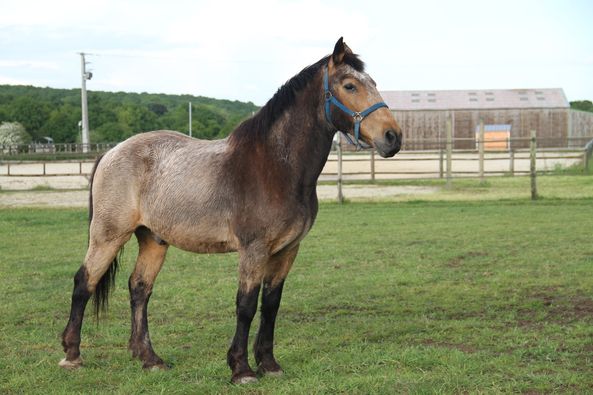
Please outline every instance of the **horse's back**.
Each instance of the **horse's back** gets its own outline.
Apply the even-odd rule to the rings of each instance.
[[[140,225],[147,226],[165,237],[176,238],[174,226],[190,222],[201,229],[214,224],[206,217],[211,217],[213,207],[222,206],[221,201],[224,197],[220,190],[220,169],[225,161],[228,147],[226,139],[209,141],[194,139],[180,133],[169,131],[156,131],[136,135],[121,143],[106,153],[97,166],[92,187],[92,197],[94,209],[94,216],[98,216],[97,224],[102,232],[130,233]],[[192,218],[188,218],[188,213],[193,213]],[[220,215],[216,221],[220,222]]]

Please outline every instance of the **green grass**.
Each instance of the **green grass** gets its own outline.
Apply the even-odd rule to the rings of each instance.
[[[463,178],[453,179],[450,188],[446,188],[446,179],[388,180],[378,180],[373,183],[360,181],[345,183],[347,184],[364,186],[368,185],[389,186],[412,186],[433,188],[436,193],[419,195],[413,194],[408,194],[391,197],[377,198],[372,200],[395,201],[415,201],[419,200],[426,201],[483,201],[522,200],[530,198],[530,178],[525,176],[518,176],[514,177],[488,177],[483,184],[476,178]],[[543,199],[580,199],[593,197],[593,178],[589,175],[570,175],[561,174],[557,175],[538,175],[537,180],[538,195]],[[345,197],[349,199],[347,191],[344,191]],[[357,199],[362,202],[365,199]]]
[[[286,284],[276,332],[276,355],[286,372],[283,378],[263,378],[256,384],[243,387],[231,386],[225,356],[234,328],[234,297],[236,290],[236,255],[193,255],[172,248],[156,284],[149,311],[152,341],[156,351],[174,368],[166,372],[145,372],[126,350],[129,333],[129,306],[126,283],[137,250],[133,242],[127,246],[108,316],[98,324],[89,316],[84,325],[82,351],[86,366],[74,372],[58,369],[57,362],[63,357],[59,337],[67,319],[73,276],[86,250],[86,213],[82,210],[0,209],[0,393],[255,393],[259,394],[374,393],[589,393],[593,391],[593,231],[592,198],[564,199],[485,201],[322,204],[313,232],[303,241],[299,256]]]

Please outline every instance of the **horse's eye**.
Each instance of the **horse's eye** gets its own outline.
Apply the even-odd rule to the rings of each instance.
[[[348,83],[344,85],[344,89],[345,89],[350,92],[352,92],[356,91],[356,89],[355,85],[351,83]]]

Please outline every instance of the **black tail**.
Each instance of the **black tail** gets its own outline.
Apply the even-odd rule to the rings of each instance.
[[[95,291],[93,295],[93,301],[95,317],[99,319],[100,312],[106,312],[108,305],[108,301],[109,295],[115,285],[115,280],[118,269],[118,257],[116,256],[110,265],[106,273],[102,277],[99,281],[96,287]],[[119,255],[121,255],[122,249]]]
[[[99,313],[106,310],[108,306],[108,300],[110,292],[115,285],[115,279],[118,268],[118,257],[116,256],[105,273],[99,281],[97,285],[93,297],[94,310],[97,320],[99,317]],[[97,159],[92,170],[90,177],[89,209],[89,240],[90,238],[90,227],[93,217],[93,201],[92,192],[94,176],[98,166],[104,154],[102,154]]]

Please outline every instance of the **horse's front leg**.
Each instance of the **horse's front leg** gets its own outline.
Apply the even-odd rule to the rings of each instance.
[[[260,282],[255,283],[241,280],[236,299],[236,317],[237,321],[235,334],[231,345],[227,355],[227,362],[232,371],[232,376],[231,381],[235,384],[245,384],[251,382],[257,381],[256,375],[248,364],[248,353],[247,349],[250,326],[257,309],[257,303],[260,287]]]
[[[283,374],[282,369],[275,359],[273,353],[274,331],[276,316],[279,308],[284,281],[283,279],[279,284],[274,285],[268,281],[264,281],[264,287],[262,293],[261,320],[257,336],[254,343],[254,352],[258,373],[263,375],[265,374],[274,376]]]
[[[296,257],[298,250],[298,245],[272,257],[266,267],[266,275],[263,282],[261,313],[261,320],[259,330],[254,343],[254,352],[259,374],[275,376],[283,374],[283,370],[277,362],[274,356],[273,350],[274,344],[274,332],[277,313],[280,305],[284,281]]]

